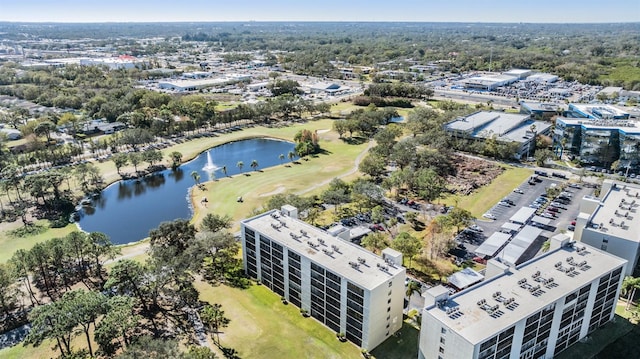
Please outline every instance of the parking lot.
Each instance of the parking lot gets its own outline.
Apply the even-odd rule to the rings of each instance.
[[[460,246],[449,253],[461,258],[469,259],[475,256],[474,251],[490,236],[501,229],[502,225],[507,222],[521,207],[529,207],[537,200],[541,203],[540,196],[546,194],[546,189],[552,185],[559,186],[566,181],[558,178],[538,176],[539,182],[530,185],[527,180],[519,186],[517,192],[512,192],[503,199],[512,203],[501,202],[494,205],[487,213],[491,217],[495,217],[495,220],[484,218],[476,220],[474,225],[462,232],[456,239]],[[579,204],[582,197],[593,193],[593,189],[580,186],[573,188],[567,186],[564,191],[570,199],[561,203],[557,203],[553,211],[544,210],[554,199],[549,199],[542,205],[537,214],[548,213],[551,221],[548,226],[540,226],[544,230],[541,235],[547,238],[568,228],[579,213]],[[536,241],[540,245],[545,241]],[[537,252],[540,248],[531,248]]]

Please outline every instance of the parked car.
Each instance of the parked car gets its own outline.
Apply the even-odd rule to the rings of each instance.
[[[479,226],[476,224],[474,224],[469,227],[470,230],[479,232],[483,232],[483,229]]]
[[[515,202],[507,198],[506,198],[501,201],[503,201],[509,204],[510,205],[515,205]]]
[[[474,261],[481,264],[486,264],[487,262],[484,258],[477,256],[473,258],[473,262]]]
[[[517,188],[513,190],[514,193],[523,194],[524,194],[524,191],[519,188]]]
[[[534,174],[541,176],[548,177],[548,173],[544,171],[537,170],[533,172],[536,173]]]
[[[559,212],[559,209],[556,207],[550,206],[546,208],[548,209],[547,210],[551,212]]]
[[[489,219],[496,220],[497,218],[496,216],[490,213],[485,213],[484,212],[483,217]]]
[[[566,175],[563,173],[556,172],[552,172],[552,176],[555,177],[559,178],[566,179]]]
[[[581,186],[577,184],[573,183],[570,183],[568,186],[568,187],[576,189],[581,189]]]
[[[545,212],[539,215],[542,217],[548,218],[550,219],[554,219],[554,217],[551,213],[547,212]]]
[[[575,225],[569,225],[567,228],[567,230],[572,231],[576,230],[575,229]]]

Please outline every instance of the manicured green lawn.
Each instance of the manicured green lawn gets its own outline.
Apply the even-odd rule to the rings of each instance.
[[[205,184],[205,191],[195,188],[192,192],[192,198],[196,206],[196,212],[193,219],[197,224],[205,214],[210,212],[229,215],[237,221],[247,217],[255,209],[259,208],[272,195],[286,192],[311,194],[316,186],[321,187],[337,176],[347,173],[354,168],[355,158],[366,149],[367,144],[353,145],[348,144],[338,139],[336,134],[332,132],[319,133],[321,148],[326,152],[317,156],[291,163],[286,159],[285,164],[258,171],[245,170],[243,174],[222,178]],[[281,129],[280,137],[288,138],[294,136],[297,131]],[[317,128],[328,125],[325,121],[308,123]],[[200,205],[200,199],[205,196],[208,200],[207,208]],[[235,201],[239,197],[243,198],[242,204]]]
[[[418,357],[418,350],[420,330],[409,324],[405,323],[397,336],[390,336],[387,340],[377,347],[370,353],[377,359],[414,359]]]
[[[557,359],[578,359],[601,358],[605,359],[614,358],[631,358],[638,357],[638,343],[640,340],[640,328],[619,315],[616,315],[613,322],[608,323],[591,334],[585,342],[578,342],[556,356]]]
[[[14,252],[20,249],[29,249],[37,243],[53,238],[66,236],[69,233],[78,229],[75,224],[67,226],[63,228],[52,228],[43,233],[33,236],[21,238],[12,237],[8,235],[7,230],[13,229],[18,228],[23,225],[21,221],[5,226],[8,229],[0,233],[0,263],[3,263],[9,260],[12,256]],[[48,225],[48,221],[37,221],[36,223],[43,225]]]
[[[514,188],[518,186],[530,176],[534,172],[530,169],[506,166],[506,170],[492,181],[490,185],[482,187],[477,191],[468,196],[450,196],[442,200],[442,204],[453,205],[457,202],[458,206],[471,212],[477,218],[482,218],[481,216],[501,199],[510,193]]]
[[[279,296],[263,286],[255,285],[245,290],[221,286],[214,287],[206,283],[196,282],[196,287],[200,292],[200,298],[209,302],[221,304],[226,316],[232,320],[229,325],[219,337],[223,346],[232,347],[238,351],[241,358],[274,358],[283,359],[316,358],[320,359],[341,358],[361,358],[360,349],[351,343],[338,341],[334,332],[324,326],[311,317],[305,318],[301,315],[298,308],[291,304],[287,305],[282,304]]]

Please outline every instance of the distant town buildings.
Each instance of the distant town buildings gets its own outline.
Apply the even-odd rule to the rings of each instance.
[[[604,180],[599,197],[585,196],[580,203],[580,213],[576,220],[574,238],[582,243],[588,244],[629,261],[625,275],[631,275],[638,262],[640,254],[640,219],[637,212],[640,207],[640,186],[635,184],[617,182],[610,180]]]
[[[297,208],[288,205],[279,210],[272,210],[241,222],[243,263],[247,274],[304,311],[337,333],[343,333],[349,341],[367,350],[373,349],[402,327],[403,315],[405,269],[402,265],[402,254],[387,248],[380,257],[354,244],[336,237],[297,218]]]
[[[485,281],[452,295],[447,287],[438,286],[425,291],[426,300],[423,312],[418,359],[469,358],[485,359],[492,358],[551,358],[610,321],[615,313],[615,307],[626,268],[627,261],[585,244],[569,242],[569,238],[561,234],[552,239],[552,247],[550,251],[518,266],[508,266],[494,259],[488,262]]]

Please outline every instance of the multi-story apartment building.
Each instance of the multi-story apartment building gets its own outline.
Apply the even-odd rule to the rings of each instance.
[[[580,213],[576,219],[574,238],[578,241],[585,243],[625,259],[629,262],[625,274],[631,275],[637,265],[640,254],[640,219],[637,212],[640,207],[640,185],[628,183],[616,182],[612,180],[604,180],[600,192],[600,197],[586,196],[580,202]]]
[[[486,359],[491,358],[551,358],[609,321],[613,318],[627,261],[587,245],[570,242],[567,236],[559,235],[552,239],[552,250],[518,266],[510,267],[495,260],[488,261],[486,280],[452,296],[446,288],[440,286],[428,290],[423,316],[419,348],[419,359],[470,358]]]
[[[399,253],[389,249],[383,252],[384,259],[354,244],[335,237],[320,229],[297,219],[297,208],[284,205],[281,210],[273,210],[241,222],[243,262],[246,273],[295,305],[308,311],[310,315],[337,333],[344,333],[347,339],[367,350],[371,350],[401,328],[403,320],[404,282],[406,275]]]

